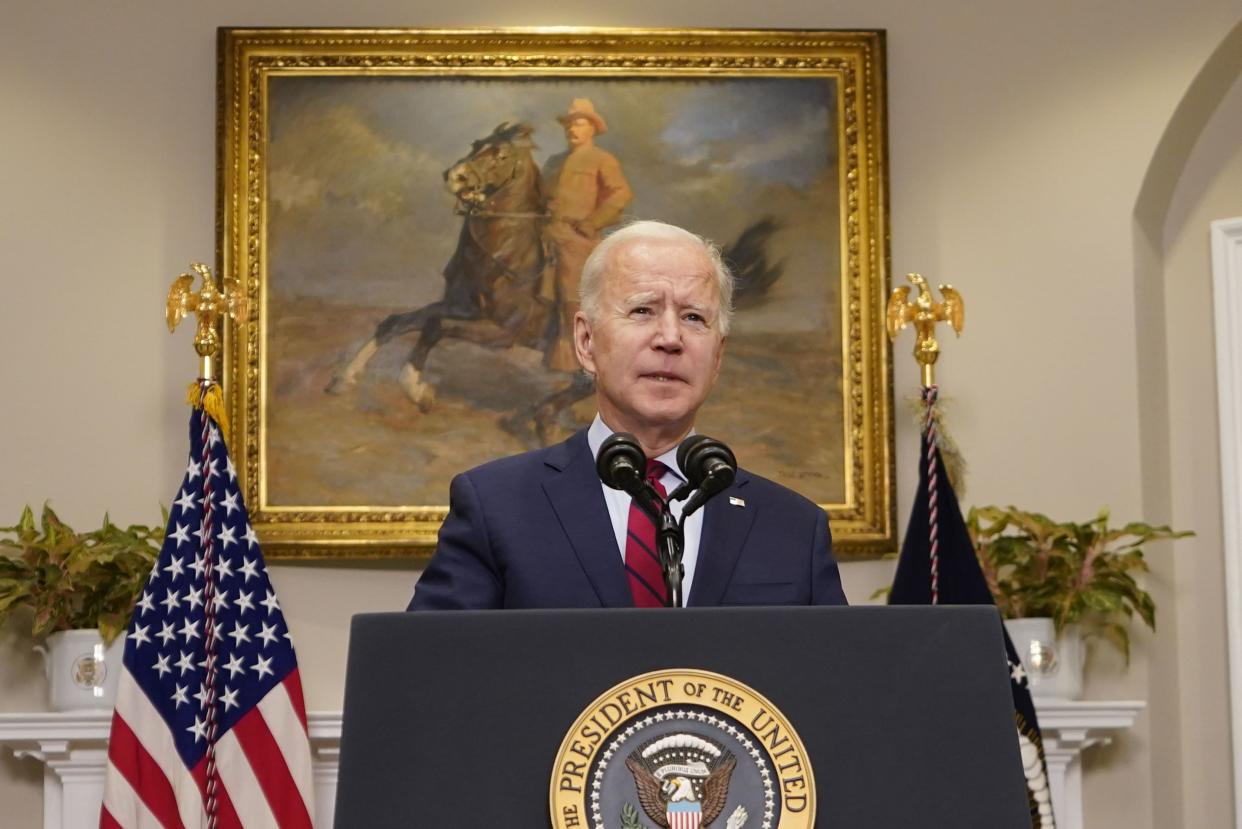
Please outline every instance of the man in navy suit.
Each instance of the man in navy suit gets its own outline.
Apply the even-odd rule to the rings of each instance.
[[[450,609],[654,606],[663,602],[664,587],[652,565],[652,528],[626,493],[606,488],[597,477],[594,458],[603,440],[617,430],[634,434],[649,459],[659,459],[650,478],[669,492],[685,479],[676,462],[676,448],[692,432],[696,415],[717,380],[731,316],[733,281],[715,246],[682,229],[655,222],[635,222],[604,239],[584,265],[580,289],[581,309],[574,319],[574,346],[580,364],[595,380],[599,413],[591,427],[558,445],[485,464],[454,478],[450,491],[450,512],[441,530],[436,550],[417,587],[409,609]],[[777,484],[739,469],[734,484],[685,521],[684,590],[688,606],[846,604],[824,512],[812,502]]]

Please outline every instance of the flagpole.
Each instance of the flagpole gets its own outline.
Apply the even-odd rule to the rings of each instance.
[[[910,288],[902,285],[892,291],[886,312],[886,328],[892,341],[905,326],[912,324],[915,329],[914,356],[920,367],[922,389],[921,397],[925,411],[922,427],[922,443],[926,458],[928,482],[928,526],[931,605],[938,604],[940,595],[939,538],[939,506],[938,501],[940,466],[938,449],[939,441],[936,412],[938,389],[935,380],[935,365],[941,351],[935,333],[937,322],[948,322],[959,336],[964,324],[964,306],[961,296],[952,286],[943,284],[939,286],[943,299],[939,302],[935,301],[926,280],[920,273],[910,273],[906,278],[919,290],[914,302],[908,301]]]
[[[219,727],[218,694],[219,667],[218,656],[216,555],[215,550],[216,529],[213,525],[214,479],[216,471],[211,460],[211,450],[215,440],[211,425],[213,418],[220,424],[220,431],[224,433],[226,425],[222,395],[214,374],[214,358],[219,349],[224,320],[231,317],[235,324],[246,315],[246,299],[237,280],[225,280],[221,291],[210,269],[202,263],[192,263],[192,273],[180,274],[171,286],[167,300],[166,319],[171,333],[189,313],[196,313],[197,325],[194,346],[200,358],[200,376],[190,387],[189,404],[202,412],[199,467],[203,478],[203,515],[200,529],[202,543],[204,583],[203,589],[204,621],[205,678],[201,704],[206,735],[206,803],[207,829],[216,829],[219,819],[221,787],[216,754]],[[191,291],[195,273],[201,278],[202,286],[198,294]],[[219,436],[227,442],[227,435]]]

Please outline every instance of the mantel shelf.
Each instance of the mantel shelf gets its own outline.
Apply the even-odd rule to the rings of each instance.
[[[102,794],[111,711],[0,713],[0,743],[19,757],[27,757],[44,764],[44,829],[72,829],[97,825]],[[1036,700],[1037,710],[1044,739],[1055,811],[1060,829],[1082,829],[1080,753],[1093,746],[1109,742],[1117,734],[1131,728],[1146,704],[1140,701],[1094,701]],[[342,715],[339,711],[309,712],[308,723],[314,768],[317,827],[331,827],[334,811]]]

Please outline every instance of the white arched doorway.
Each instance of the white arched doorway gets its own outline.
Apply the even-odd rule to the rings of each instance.
[[[1233,365],[1242,366],[1242,313],[1232,312],[1233,322],[1212,326],[1211,319],[1222,315],[1220,287],[1209,279],[1208,225],[1217,218],[1242,215],[1242,205],[1236,197],[1242,168],[1236,137],[1242,108],[1242,27],[1241,23],[1228,32],[1183,95],[1152,158],[1135,205],[1135,274],[1140,406],[1140,446],[1144,513],[1148,520],[1196,531],[1196,537],[1156,552],[1150,585],[1162,610],[1159,632],[1150,642],[1151,662],[1164,667],[1149,676],[1154,825],[1242,825],[1242,721],[1236,735],[1221,727],[1227,717],[1242,710],[1242,668],[1242,607],[1233,607],[1242,595],[1234,584],[1242,574],[1242,548],[1226,542],[1227,522],[1236,519],[1239,489],[1221,483],[1227,456],[1235,458],[1242,488],[1242,430],[1236,430],[1232,448],[1224,434],[1229,417],[1216,406],[1229,397],[1242,402],[1242,374],[1234,374],[1234,392],[1217,383],[1229,364],[1217,351],[1229,347],[1216,334],[1235,340]],[[1235,274],[1231,287],[1242,311],[1242,275]]]
[[[1211,236],[1215,321],[1220,442],[1221,484],[1228,637],[1230,698],[1232,731],[1235,826],[1242,817],[1242,221],[1241,217],[1212,223]]]

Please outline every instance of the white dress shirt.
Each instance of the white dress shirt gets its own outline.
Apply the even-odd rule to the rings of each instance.
[[[684,546],[683,559],[684,575],[682,587],[683,604],[688,605],[695,573],[702,531],[703,509],[699,509],[686,520],[684,528]],[[619,553],[624,564],[631,498],[628,493],[607,486],[601,482],[601,486],[608,509]],[[667,492],[671,493],[686,480],[676,462],[677,446],[655,459],[663,462],[668,469],[660,480]],[[597,458],[601,445],[613,432],[597,414],[587,433],[588,443],[593,455]],[[670,507],[675,518],[680,520],[684,501],[676,501]]]

